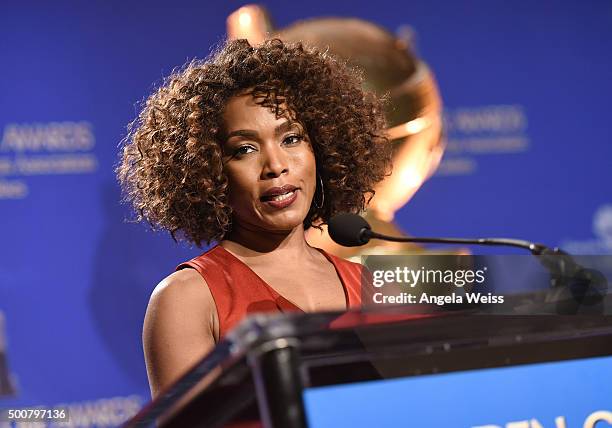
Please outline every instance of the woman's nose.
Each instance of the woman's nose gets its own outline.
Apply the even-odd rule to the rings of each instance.
[[[288,159],[286,154],[281,147],[277,146],[268,148],[263,151],[264,155],[262,173],[263,178],[272,178],[277,177],[288,171]]]

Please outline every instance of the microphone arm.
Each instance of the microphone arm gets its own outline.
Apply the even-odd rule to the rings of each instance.
[[[558,302],[558,313],[574,313],[576,308],[566,308],[568,297],[568,290],[573,305],[585,303],[592,305],[600,302],[607,293],[608,285],[604,276],[599,272],[592,269],[586,269],[581,266],[566,252],[558,248],[551,248],[544,245],[518,239],[498,238],[440,238],[418,237],[396,237],[380,234],[371,230],[368,224],[359,231],[359,239],[365,244],[371,239],[377,239],[395,242],[428,243],[461,244],[496,246],[510,246],[529,250],[551,274],[551,284],[554,289],[558,290],[557,295],[550,295],[550,299]]]
[[[441,238],[419,237],[396,237],[380,234],[364,227],[360,232],[360,238],[366,243],[371,239],[377,239],[395,242],[425,243],[460,244],[494,246],[508,246],[520,248],[528,250],[534,255],[569,255],[559,248],[550,248],[542,244],[534,243],[525,240],[502,238]]]
[[[584,269],[574,261],[570,254],[556,247],[552,248],[544,245],[523,240],[506,238],[442,238],[420,237],[397,237],[385,235],[372,231],[368,224],[363,226],[359,233],[359,238],[363,244],[367,243],[370,239],[377,239],[395,242],[426,243],[457,244],[493,246],[509,246],[529,250],[533,256],[537,256],[542,265],[553,275],[553,286],[562,282],[560,278],[571,276]]]
[[[568,300],[563,296],[569,292],[573,301],[579,304],[586,303],[592,304],[599,303],[607,293],[608,285],[606,278],[598,271],[582,267],[566,252],[558,248],[551,248],[544,245],[516,239],[498,238],[439,238],[417,237],[397,237],[384,235],[373,231],[365,219],[357,214],[343,213],[330,218],[328,231],[331,238],[337,243],[344,246],[359,246],[367,244],[371,238],[395,242],[458,244],[498,246],[509,246],[529,250],[549,272],[551,276],[551,284],[561,297],[557,296],[552,299],[560,302]],[[568,312],[564,308],[562,312]]]

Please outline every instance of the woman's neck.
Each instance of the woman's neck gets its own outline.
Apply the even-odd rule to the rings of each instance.
[[[277,260],[280,258],[288,262],[304,260],[305,257],[311,257],[318,252],[308,245],[305,238],[303,225],[302,224],[290,231],[262,231],[238,226],[234,228],[227,238],[220,242],[219,244],[240,258],[252,260],[254,262],[265,262],[268,260]]]

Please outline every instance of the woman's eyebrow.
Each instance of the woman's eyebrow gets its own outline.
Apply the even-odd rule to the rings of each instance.
[[[246,129],[241,129],[230,132],[226,135],[224,139],[228,140],[232,137],[236,136],[253,139],[258,137],[258,132],[254,130]],[[280,124],[276,126],[274,130],[275,136],[278,136],[291,130],[295,127],[301,128],[298,122],[294,121],[285,121]]]
[[[228,141],[231,137],[238,136],[248,138],[258,138],[258,132],[254,130],[243,129],[239,130],[236,130],[231,132],[226,135],[224,139]]]
[[[284,122],[275,127],[275,135],[278,136],[289,131],[295,127],[297,127],[301,129],[298,122],[294,121],[284,121]]]

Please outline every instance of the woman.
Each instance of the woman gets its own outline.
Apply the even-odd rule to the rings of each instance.
[[[207,61],[194,61],[171,76],[147,101],[126,142],[118,174],[127,199],[131,201],[142,220],[199,246],[218,242],[212,249],[181,266],[154,288],[144,321],[143,342],[150,385],[154,397],[206,354],[240,320],[251,312],[340,310],[359,305],[360,266],[337,258],[308,245],[303,231],[326,221],[337,212],[362,211],[375,183],[387,174],[390,158],[381,103],[374,95],[362,91],[359,75],[325,54],[272,39],[255,48],[243,40],[228,43]]]

